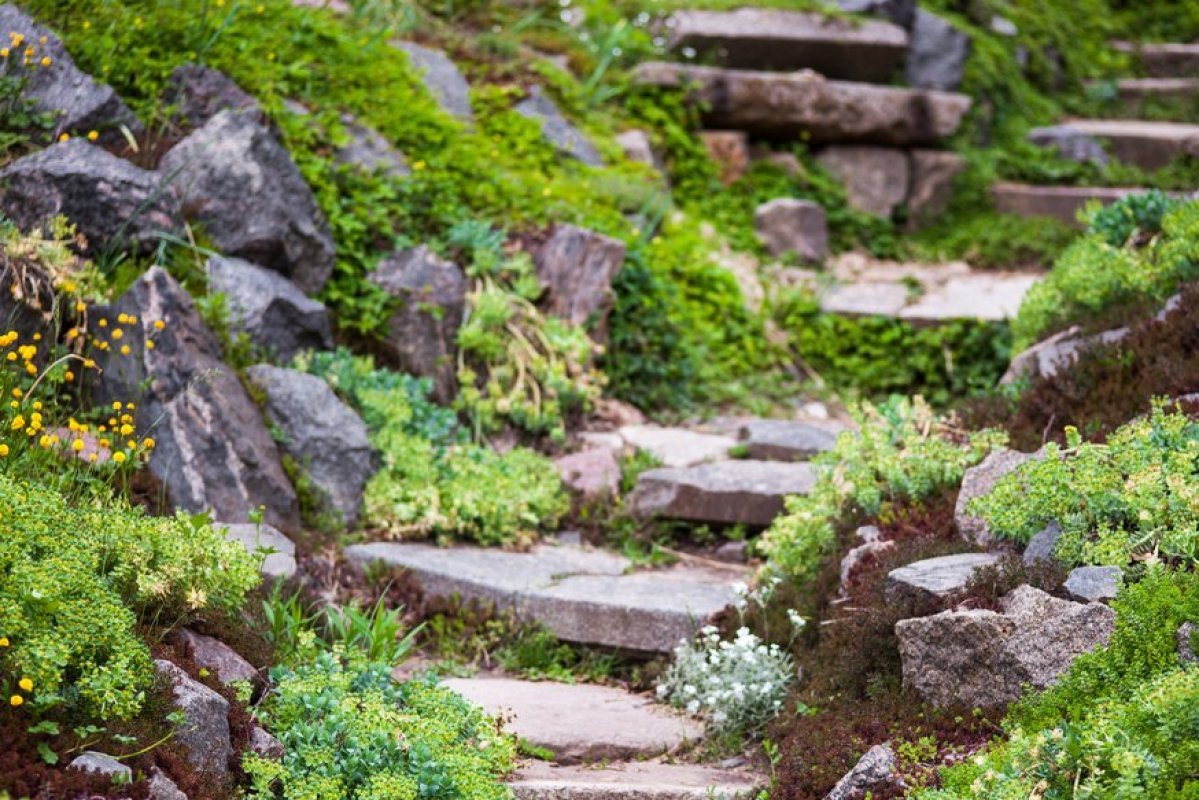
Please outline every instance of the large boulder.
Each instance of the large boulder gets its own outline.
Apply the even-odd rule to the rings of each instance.
[[[251,114],[261,122],[266,122],[266,117],[256,99],[222,72],[200,64],[184,64],[174,69],[168,78],[162,101],[173,110],[173,117],[188,126],[193,128],[204,124],[219,112],[227,109]]]
[[[473,117],[470,99],[470,87],[454,63],[442,51],[406,41],[397,41],[392,44],[406,53],[414,68],[419,72],[427,90],[445,111],[465,121],[470,121]]]
[[[6,45],[13,46],[8,36],[15,34],[24,37],[20,49],[29,48],[34,51],[29,65],[19,70],[24,80],[22,95],[33,102],[37,111],[58,115],[53,135],[66,132],[82,136],[93,130],[98,131],[103,142],[123,141],[122,126],[139,135],[143,127],[130,110],[110,86],[98,82],[77,68],[62,42],[53,32],[37,23],[13,4],[0,5],[0,35],[4,36]],[[42,66],[42,58],[50,58],[48,66]],[[17,61],[16,52],[9,61]]]
[[[977,465],[965,470],[955,507],[954,517],[960,535],[972,544],[982,547],[988,547],[994,540],[987,524],[983,519],[969,512],[968,506],[974,499],[988,495],[1001,479],[1025,463],[1039,457],[1038,453],[1028,454],[1004,448],[991,452]]]
[[[321,289],[333,270],[334,246],[327,224],[301,174],[280,142],[251,113],[223,110],[165,154],[159,168],[178,191],[190,218],[201,223],[218,250],[275,270],[291,278],[304,292],[315,293]]]
[[[822,150],[817,157],[818,162],[844,185],[850,207],[888,219],[895,209],[907,199],[910,181],[910,162],[907,153],[897,149],[880,147],[835,145]]]
[[[820,205],[811,201],[788,198],[776,198],[758,207],[755,212],[755,226],[758,237],[771,255],[780,256],[786,253],[793,253],[802,261],[820,263],[828,253],[828,233],[826,213]]]
[[[281,465],[279,452],[257,408],[234,371],[222,362],[220,344],[201,319],[186,291],[164,270],[155,266],[140,277],[106,314],[112,320],[122,313],[135,316],[138,322],[124,327],[122,340],[130,350],[126,356],[115,346],[104,352],[94,394],[99,402],[136,401],[140,432],[157,440],[149,462],[150,471],[162,482],[174,506],[194,512],[211,510],[217,520],[243,522],[249,513],[264,506],[266,521],[289,532],[300,528],[296,494]]]
[[[1034,380],[1051,378],[1077,361],[1081,354],[1091,348],[1119,343],[1128,333],[1128,328],[1123,327],[1093,334],[1084,334],[1079,326],[1072,327],[1054,334],[1022,351],[1012,359],[1007,370],[1000,380],[1000,384],[1009,384],[1023,379]]]
[[[378,467],[377,457],[369,441],[366,426],[358,415],[338,398],[325,380],[317,376],[261,363],[246,370],[247,378],[264,394],[266,414],[272,425],[282,433],[281,449],[289,455],[315,492],[322,511],[331,515],[338,524],[353,527],[359,519],[365,485]]]
[[[600,166],[603,162],[599,153],[591,142],[574,126],[565,117],[549,97],[536,86],[531,89],[528,97],[517,105],[514,110],[519,114],[540,123],[543,137],[561,153],[590,166]]]
[[[0,171],[0,210],[22,229],[27,229],[59,214],[68,218],[87,239],[92,251],[131,249],[145,253],[155,249],[164,234],[177,235],[181,232],[179,200],[158,174],[140,168],[80,138],[75,138],[19,159]]]
[[[994,707],[1019,699],[1026,684],[1042,690],[1056,681],[1079,655],[1106,644],[1114,628],[1115,612],[1100,603],[1081,604],[1058,599],[1026,584],[1001,599],[1001,612],[986,610],[948,611],[929,617],[901,620],[896,626],[905,687],[918,693],[924,700],[938,706]]]
[[[425,246],[396,251],[382,260],[371,274],[370,280],[400,302],[388,321],[388,334],[382,343],[385,352],[402,371],[433,379],[435,398],[447,403],[456,395],[456,338],[465,314],[467,283],[465,273],[455,264],[440,258]]]
[[[602,341],[606,328],[606,317],[614,302],[611,284],[623,266],[626,249],[622,242],[573,225],[560,224],[555,227],[547,241],[538,248],[533,257],[539,280],[546,293],[545,302],[550,313],[576,325],[592,322],[591,328]]]
[[[971,51],[971,42],[969,36],[944,19],[924,9],[917,9],[911,30],[906,75],[908,83],[913,87],[938,90],[956,90],[961,84],[964,74],[965,66]]]
[[[157,659],[155,665],[160,676],[169,683],[175,706],[183,712],[183,721],[176,730],[174,739],[186,748],[188,760],[194,770],[218,781],[228,774],[228,764],[233,753],[227,716],[230,706],[227,700],[216,692],[193,679],[177,666],[169,661]]]
[[[283,362],[289,362],[297,353],[307,350],[325,350],[333,348],[333,338],[328,313],[324,305],[308,297],[292,282],[277,272],[263,268],[241,259],[212,256],[206,264],[210,292],[222,294],[227,300],[232,331],[245,333],[256,347]]]

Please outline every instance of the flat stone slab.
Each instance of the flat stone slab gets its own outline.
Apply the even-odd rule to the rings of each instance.
[[[1065,590],[1075,599],[1084,602],[1105,602],[1114,599],[1123,585],[1123,572],[1118,566],[1081,566],[1071,571],[1064,585]]]
[[[1050,217],[1077,227],[1083,227],[1076,216],[1091,199],[1107,205],[1134,194],[1144,193],[1145,189],[1136,187],[1047,186],[1006,182],[998,182],[991,187],[992,197],[997,211],[1022,217]]]
[[[745,447],[747,455],[753,460],[793,462],[806,460],[818,454],[833,449],[839,433],[845,427],[836,422],[819,425],[808,422],[785,420],[760,419],[748,421],[739,429],[739,444]]]
[[[562,766],[530,761],[516,772],[510,785],[518,800],[694,800],[748,798],[753,796],[769,782],[762,776],[743,771],[725,770],[690,764],[670,764],[643,761],[639,762],[608,764],[601,769],[583,766]]]
[[[964,590],[978,570],[996,564],[1000,556],[990,553],[966,553],[922,560],[889,572],[884,588],[885,596],[889,602],[905,599],[923,600],[928,599],[946,599]]]
[[[1112,45],[1118,50],[1137,55],[1146,74],[1152,77],[1165,78],[1199,76],[1199,43],[1174,43],[1140,44],[1128,42],[1117,42]]]
[[[1199,95],[1199,78],[1184,78],[1130,78],[1117,81],[1116,86],[1118,99],[1127,103],[1137,103],[1152,99],[1169,100],[1185,100]]]
[[[784,509],[784,497],[808,493],[815,482],[815,473],[810,464],[752,460],[730,460],[691,467],[654,469],[642,473],[630,501],[634,513],[643,517],[663,517],[702,523],[727,524],[744,524],[759,527],[768,526]]]
[[[630,560],[612,553],[567,545],[540,545],[525,553],[474,547],[443,548],[423,543],[372,543],[347,547],[345,556],[359,567],[378,562],[407,570],[427,595],[489,602],[513,610],[523,618],[538,621],[564,641],[644,652],[667,652],[736,599],[735,586],[746,578],[746,570],[734,567],[675,566],[659,570],[634,571]]]
[[[1166,166],[1176,159],[1182,157],[1199,155],[1199,125],[1174,122],[1157,122],[1137,120],[1080,119],[1068,121],[1053,128],[1058,131],[1075,133],[1092,138],[1104,144],[1109,152],[1119,161],[1152,171]]]
[[[901,146],[932,145],[954,134],[971,104],[969,96],[949,92],[921,90],[829,80],[813,72],[776,73],[652,62],[645,62],[636,68],[633,79],[640,84],[670,87],[691,87],[693,99],[703,105],[703,119],[707,127],[745,131],[765,137],[794,138],[802,136],[815,143],[872,143]]]
[[[548,681],[536,682],[504,678],[447,679],[444,685],[508,722],[507,728],[534,746],[551,750],[557,763],[572,763],[652,757],[673,751],[681,745],[702,739],[704,732],[701,724],[643,696],[635,695],[617,688],[586,684],[567,684]]]
[[[701,54],[714,56],[723,66],[746,69],[790,71],[809,68],[827,77],[853,81],[888,82],[907,52],[908,38],[906,31],[897,25],[877,20],[852,20],[829,17],[821,14],[761,8],[741,8],[733,11],[688,10],[676,12],[668,19],[669,47],[676,52],[690,47]]]
[[[727,457],[728,451],[736,442],[732,437],[698,432],[682,428],[661,427],[649,425],[623,426],[619,431],[626,444],[650,454],[667,467],[684,467]]]
[[[267,524],[257,525],[249,523],[230,524],[214,523],[217,527],[224,528],[226,539],[239,542],[253,555],[263,555],[264,559],[260,567],[262,577],[269,580],[281,580],[290,578],[296,573],[297,567],[295,544],[292,540],[272,526]]]

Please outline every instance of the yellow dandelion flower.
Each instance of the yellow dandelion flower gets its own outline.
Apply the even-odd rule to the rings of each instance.
[[[115,463],[119,464],[123,463],[126,459],[126,454],[122,451],[118,451],[112,454],[112,458]]]
[[[14,694],[10,698],[10,705],[14,707],[18,707],[24,704],[24,698],[19,695]]]
[[[68,382],[72,382],[74,380],[75,376],[74,372],[68,370],[64,375],[64,379]]]
[[[155,440],[150,437],[146,437],[143,441],[142,445],[144,449],[151,450],[155,447]]]
[[[58,141],[61,142],[65,142],[69,141],[71,137],[69,133],[64,132],[59,136]]]
[[[31,362],[26,362],[25,369],[26,373],[32,376],[37,375],[38,371],[36,365]]]
[[[87,139],[92,142],[98,141],[99,136],[99,132],[95,130],[90,130],[87,135]]]
[[[100,327],[107,327],[108,323],[107,319],[103,318],[98,321],[99,328]]]
[[[155,329],[161,331],[166,327],[165,321],[160,319],[161,320],[156,320],[153,324]]]
[[[78,439],[74,439],[71,445],[73,451],[77,453],[82,452],[85,447],[85,443],[82,439],[76,438]]]
[[[0,457],[8,457],[10,450],[8,445],[0,442]],[[2,646],[7,646],[7,640],[5,640],[5,644]]]
[[[146,350],[150,350],[154,349],[155,345],[154,341],[147,339],[145,343]]]
[[[132,434],[134,429],[132,425],[126,424],[120,428],[120,433],[124,436],[128,436]]]
[[[10,645],[9,639],[6,637],[0,637],[0,647],[9,647]]]
[[[19,430],[25,427],[26,421],[22,415],[18,415],[11,421],[11,429],[15,430]]]
[[[23,677],[19,680],[18,685],[23,691],[28,692],[32,691],[33,687],[33,681],[27,677]]]
[[[129,355],[131,351],[129,345],[122,345],[120,349],[121,355]]]
[[[41,59],[41,67],[49,67],[53,63],[51,57],[46,56]]]
[[[123,330],[119,328],[115,328],[112,332],[111,336],[113,340],[119,339],[123,337]]]

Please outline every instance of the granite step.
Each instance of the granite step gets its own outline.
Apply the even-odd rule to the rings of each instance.
[[[908,33],[898,25],[878,20],[852,20],[805,12],[758,8],[740,8],[732,11],[687,10],[676,12],[667,20],[668,46],[675,52],[691,50],[704,59],[713,59],[722,66],[743,69],[790,71],[810,69],[832,79],[886,83],[900,66],[908,47]]]
[[[648,425],[631,425],[620,428],[618,432],[625,444],[651,455],[666,467],[683,467],[726,458],[730,447],[736,443],[731,436],[709,433],[683,428]]]
[[[510,785],[517,800],[731,800],[752,798],[769,783],[764,777],[744,769],[724,769],[688,764],[640,761],[627,763],[610,763],[598,768],[583,766],[562,766],[538,762],[525,763],[516,772]]]
[[[470,546],[440,547],[423,543],[376,543],[353,545],[345,550],[347,559],[361,569],[373,564],[405,569],[428,596],[491,602],[514,611],[523,618],[540,622],[562,641],[640,652],[665,653],[736,600],[736,588],[748,578],[745,568],[728,565],[677,565],[657,570],[635,570],[632,561],[614,553],[571,545],[541,544],[524,553]]]
[[[705,126],[713,129],[742,130],[758,136],[790,139],[803,137],[814,143],[872,143],[905,147],[936,144],[956,132],[972,101],[964,94],[831,80],[810,71],[786,73],[730,69],[659,62],[640,63],[633,75],[635,83],[674,88],[691,87],[693,100],[702,105]]]
[[[1192,77],[1199,76],[1199,43],[1147,43],[1117,42],[1112,45],[1119,51],[1131,54],[1137,57],[1143,70],[1148,77],[1161,78]]]
[[[1199,156],[1199,125],[1183,123],[1109,119],[1078,119],[1071,120],[1041,131],[1075,134],[1092,138],[1100,143],[1119,161],[1151,171],[1167,166],[1177,158]]]
[[[1147,101],[1157,100],[1168,101],[1199,99],[1199,78],[1132,78],[1118,80],[1115,85],[1117,98],[1127,106],[1136,108]],[[1089,86],[1097,86],[1093,81]]]
[[[633,513],[644,518],[666,518],[706,524],[740,524],[766,528],[783,510],[786,496],[806,494],[815,483],[815,472],[810,464],[751,460],[731,460],[681,468],[661,468],[643,472],[629,501]]]
[[[839,433],[846,429],[845,425],[832,420],[817,422],[771,419],[752,419],[741,425],[738,432],[739,446],[743,447],[748,458],[764,461],[799,462],[808,460],[815,456],[833,449]]]
[[[1078,227],[1083,227],[1077,218],[1078,212],[1084,208],[1089,201],[1094,200],[1106,205],[1135,194],[1144,193],[1145,189],[1138,187],[1045,186],[1012,182],[998,182],[992,186],[992,196],[997,211],[1023,217],[1050,217]]]

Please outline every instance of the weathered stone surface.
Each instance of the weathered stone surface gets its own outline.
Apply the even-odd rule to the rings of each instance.
[[[855,534],[862,543],[869,543],[881,541],[881,532],[877,526],[871,525],[865,525],[856,529]]]
[[[130,110],[110,86],[98,82],[77,68],[65,46],[52,31],[38,24],[14,4],[0,5],[0,30],[9,46],[8,34],[15,33],[24,36],[24,48],[34,48],[35,64],[23,71],[25,81],[23,96],[32,101],[37,111],[57,114],[58,118],[52,134],[55,139],[62,131],[83,136],[92,130],[98,131],[105,142],[119,141],[124,137],[119,129],[124,126],[137,135],[143,127]],[[43,57],[50,58],[50,66],[41,66],[40,62]]]
[[[993,451],[978,464],[965,471],[955,506],[954,517],[960,535],[972,544],[982,547],[988,547],[994,540],[985,521],[981,518],[969,513],[968,505],[972,500],[989,494],[1001,479],[1025,463],[1038,457],[1037,454],[1029,454],[1004,448]]]
[[[1199,642],[1199,625],[1193,622],[1185,622],[1179,628],[1176,635],[1177,647],[1180,661],[1184,664],[1191,665],[1199,664],[1199,651],[1196,647],[1196,642]]]
[[[175,194],[156,173],[144,170],[80,138],[73,138],[19,159],[0,171],[0,210],[23,230],[60,214],[66,216],[87,239],[92,251],[127,248],[147,253],[159,244],[163,233],[175,235],[181,231],[179,202]]]
[[[839,431],[837,425],[817,425],[805,422],[785,420],[759,419],[747,422],[739,429],[739,442],[745,446],[749,458],[758,460],[793,461],[806,460],[822,452],[828,451],[835,445]]]
[[[730,447],[736,444],[736,440],[729,436],[704,433],[681,428],[671,428],[652,425],[626,425],[618,431],[627,444],[638,450],[647,452],[667,467],[685,467],[708,461],[725,458]]]
[[[693,86],[695,100],[705,104],[704,121],[714,127],[747,131],[765,136],[794,137],[806,134],[813,143],[872,143],[897,146],[930,145],[955,133],[971,103],[968,97],[958,94],[832,81],[811,73],[771,73],[649,62],[638,65],[633,79],[642,84],[674,87]]]
[[[901,150],[880,147],[835,145],[825,149],[817,155],[818,162],[845,186],[850,206],[858,210],[884,217],[890,217],[894,210],[907,199],[910,181],[910,166],[908,154]]]
[[[273,269],[291,278],[306,293],[317,293],[331,274],[334,260],[334,247],[328,226],[306,182],[282,145],[250,112],[221,111],[166,153],[160,162],[160,172],[169,179],[180,196],[188,216],[199,223],[221,252]]]
[[[719,168],[721,182],[727,186],[742,178],[748,170],[751,160],[748,137],[744,131],[728,130],[706,130],[700,132],[699,137],[710,157]]]
[[[257,525],[250,523],[226,524],[220,523],[219,527],[224,528],[226,539],[240,542],[252,555],[267,551],[260,569],[260,574],[267,580],[284,580],[292,577],[297,569],[295,554],[295,544],[278,530],[267,524]]]
[[[292,282],[278,272],[263,268],[241,259],[214,256],[209,258],[206,268],[210,292],[224,294],[228,303],[231,328],[237,332],[244,332],[255,346],[288,364],[297,353],[307,350],[329,350],[334,346],[328,312],[323,304],[308,297]]]
[[[745,564],[748,560],[749,552],[748,543],[744,540],[731,540],[723,543],[716,548],[712,555],[716,560],[733,564]]]
[[[261,683],[261,677],[256,669],[232,648],[219,640],[187,629],[176,629],[167,634],[166,641],[178,648],[199,667],[210,671],[225,685],[243,681],[253,683]]]
[[[356,166],[368,173],[381,173],[390,177],[402,177],[410,174],[410,170],[402,154],[397,150],[377,131],[356,121],[351,115],[346,114],[341,117],[348,140],[345,145],[339,148],[336,153],[336,158],[339,163]]]
[[[1050,217],[1078,227],[1083,227],[1077,216],[1086,204],[1093,200],[1105,205],[1118,201],[1130,195],[1143,193],[1143,189],[1135,187],[1042,186],[1000,181],[992,186],[992,196],[997,211],[1024,217]]]
[[[149,789],[149,800],[188,800],[188,798],[168,776],[156,767],[150,769],[150,775],[147,782]]]
[[[561,224],[555,226],[549,238],[533,255],[539,281],[546,292],[544,301],[549,312],[576,325],[591,321],[599,339],[606,339],[606,318],[614,301],[611,284],[623,266],[626,247],[622,242],[573,225]]]
[[[1108,163],[1109,157],[1099,140],[1093,136],[1068,124],[1035,128],[1030,131],[1027,138],[1030,142],[1043,148],[1055,150],[1058,156],[1064,159],[1080,163],[1092,163],[1101,167]]]
[[[1120,328],[1089,335],[1082,335],[1080,326],[1072,326],[1037,343],[1026,349],[1013,358],[1000,383],[1007,384],[1023,379],[1048,379],[1070,366],[1089,348],[1118,343],[1128,334],[1128,328]]]
[[[512,609],[523,618],[539,621],[565,641],[647,652],[667,652],[736,599],[735,585],[746,578],[743,570],[727,567],[721,569],[680,566],[651,571],[632,572],[629,560],[611,553],[564,545],[539,545],[526,554],[473,547],[442,548],[420,543],[374,543],[348,547],[345,554],[351,563],[364,566],[375,561],[406,569],[429,597],[448,597],[457,594],[464,600],[478,599]]]
[[[917,4],[915,0],[836,0],[836,4],[840,9],[849,13],[872,15],[888,19],[905,29],[910,29],[915,17]]]
[[[254,725],[251,730],[249,744],[250,750],[261,757],[278,760],[283,758],[285,750],[281,742],[275,737],[258,725]]]
[[[863,544],[853,548],[843,557],[840,567],[840,592],[841,596],[847,595],[853,574],[863,563],[872,558],[876,559],[885,553],[893,549],[896,544],[892,541],[868,541]]]
[[[1000,557],[991,553],[965,553],[927,559],[896,569],[889,573],[885,585],[885,592],[888,602],[913,601],[947,601],[964,591],[978,570],[997,564]]]
[[[154,663],[159,674],[170,683],[175,705],[183,712],[185,720],[176,730],[174,740],[187,749],[189,764],[198,772],[217,778],[226,775],[232,752],[228,719],[229,703],[221,695],[194,680],[176,665],[168,661],[157,659]]]
[[[656,168],[658,164],[649,135],[644,130],[636,129],[631,129],[622,132],[615,137],[617,143],[622,149],[629,160]]]
[[[1056,521],[1051,521],[1047,526],[1032,537],[1025,548],[1022,558],[1025,565],[1031,567],[1041,563],[1055,563],[1055,550],[1062,533],[1061,525]]]
[[[1115,47],[1121,51],[1136,54],[1146,74],[1151,77],[1160,78],[1192,77],[1199,76],[1199,43],[1140,43],[1118,42]]]
[[[873,747],[865,753],[852,770],[843,777],[825,797],[825,800],[858,800],[867,796],[869,792],[878,792],[897,780],[898,761],[890,745],[885,743]]]
[[[260,363],[246,370],[246,377],[265,394],[265,415],[284,436],[280,446],[294,461],[319,496],[324,511],[331,514],[344,526],[353,527],[359,519],[365,485],[378,467],[378,459],[369,441],[366,427],[359,415],[339,399],[325,380],[318,376]]]
[[[474,119],[470,101],[470,87],[454,63],[441,51],[405,41],[397,41],[392,44],[406,52],[413,66],[420,71],[426,88],[443,109],[454,116],[466,121]]]
[[[924,9],[917,9],[911,30],[906,69],[907,82],[913,87],[941,90],[956,90],[961,84],[965,67],[971,51],[971,42],[969,36],[944,19]]]
[[[69,764],[67,768],[71,770],[94,773],[112,778],[119,781],[126,782],[132,780],[133,774],[132,769],[118,761],[113,757],[100,752],[88,750],[73,759]]]
[[[1199,156],[1199,125],[1174,122],[1159,122],[1132,120],[1087,119],[1083,120],[1074,120],[1057,127],[1105,143],[1111,154],[1118,160],[1150,171],[1165,167],[1177,158]]]
[[[966,166],[964,158],[953,152],[933,150],[913,150],[910,154],[910,177],[907,201],[909,229],[914,229],[930,223],[940,216],[948,207],[953,195],[954,181]]]
[[[586,499],[596,499],[606,497],[614,498],[618,493],[620,482],[620,469],[612,449],[607,447],[596,447],[554,459],[554,464],[567,488]]]
[[[1043,690],[1068,669],[1077,656],[1107,643],[1114,626],[1115,613],[1102,603],[1081,604],[1058,599],[1029,586],[1021,586],[1002,599],[1002,613],[986,610],[947,611],[933,616],[899,621],[895,627],[903,666],[904,685],[937,706],[997,706],[1019,698],[1026,683]]]
[[[1064,585],[1066,592],[1073,598],[1081,602],[1104,602],[1114,599],[1123,585],[1123,572],[1118,566],[1079,566],[1070,572]]]
[[[558,765],[540,761],[530,761],[517,770],[510,785],[517,800],[655,800],[732,800],[752,797],[768,783],[762,776],[743,771],[727,770],[691,764],[636,761],[609,764],[600,769],[593,765]]]
[[[200,64],[185,64],[174,69],[169,77],[163,99],[164,103],[174,108],[174,117],[192,127],[201,126],[222,110],[228,109],[253,115],[259,121],[265,123],[266,118],[256,99],[242,89],[231,79],[219,71]]]
[[[1185,100],[1199,95],[1199,78],[1184,78],[1130,78],[1118,80],[1116,84],[1117,96],[1123,103],[1137,109],[1146,102],[1157,100],[1170,101]]]
[[[29,342],[38,336],[49,341],[57,335],[56,313],[58,309],[55,292],[54,280],[46,271],[22,258],[21,270],[6,268],[0,271],[0,325],[6,331],[16,331],[21,342]],[[42,366],[46,359],[38,354],[32,360]]]
[[[653,757],[675,750],[685,743],[694,743],[703,738],[703,726],[655,702],[650,697],[634,695],[617,688],[592,685],[525,681],[501,678],[456,678],[444,681],[446,686],[483,707],[486,712],[510,720],[508,728],[521,739],[554,753],[556,763],[573,763]]]
[[[549,97],[542,92],[539,87],[534,86],[526,99],[515,106],[514,110],[525,117],[539,122],[544,138],[561,153],[590,166],[600,166],[603,162],[601,156],[594,146],[561,112]]]
[[[690,47],[701,54],[710,55],[723,65],[736,68],[787,71],[810,69],[827,77],[854,81],[887,82],[898,67],[907,49],[908,35],[903,29],[891,23],[869,20],[850,20],[813,13],[761,8],[742,8],[731,11],[685,10],[674,13],[667,22],[669,32],[668,45],[675,51]]]
[[[114,346],[99,359],[102,371],[95,388],[97,402],[137,401],[140,432],[157,440],[148,465],[152,473],[163,483],[174,506],[191,511],[211,510],[217,520],[242,520],[263,505],[267,522],[289,532],[300,528],[296,494],[281,466],[279,452],[257,408],[235,373],[222,361],[220,344],[201,319],[185,290],[161,267],[153,267],[137,280],[107,313],[112,320],[122,313],[136,316],[138,323],[125,327],[123,340],[130,348],[130,356],[121,355]],[[150,338],[156,344],[152,350],[144,345]]]
[[[758,207],[755,212],[755,226],[757,234],[771,255],[780,256],[788,252],[796,254],[801,260],[809,262],[822,262],[828,251],[828,233],[826,213],[820,205],[814,202],[789,198],[776,198]]]
[[[457,265],[438,257],[425,246],[396,251],[380,262],[370,277],[371,281],[402,302],[389,319],[387,336],[382,344],[386,353],[402,371],[433,379],[435,398],[448,403],[457,393],[456,360],[456,337],[465,313],[467,285],[466,276]]]
[[[643,517],[663,517],[708,523],[768,526],[783,510],[785,496],[809,492],[815,482],[815,476],[810,464],[743,460],[702,464],[690,467],[653,469],[642,473],[630,501],[634,513]]]

